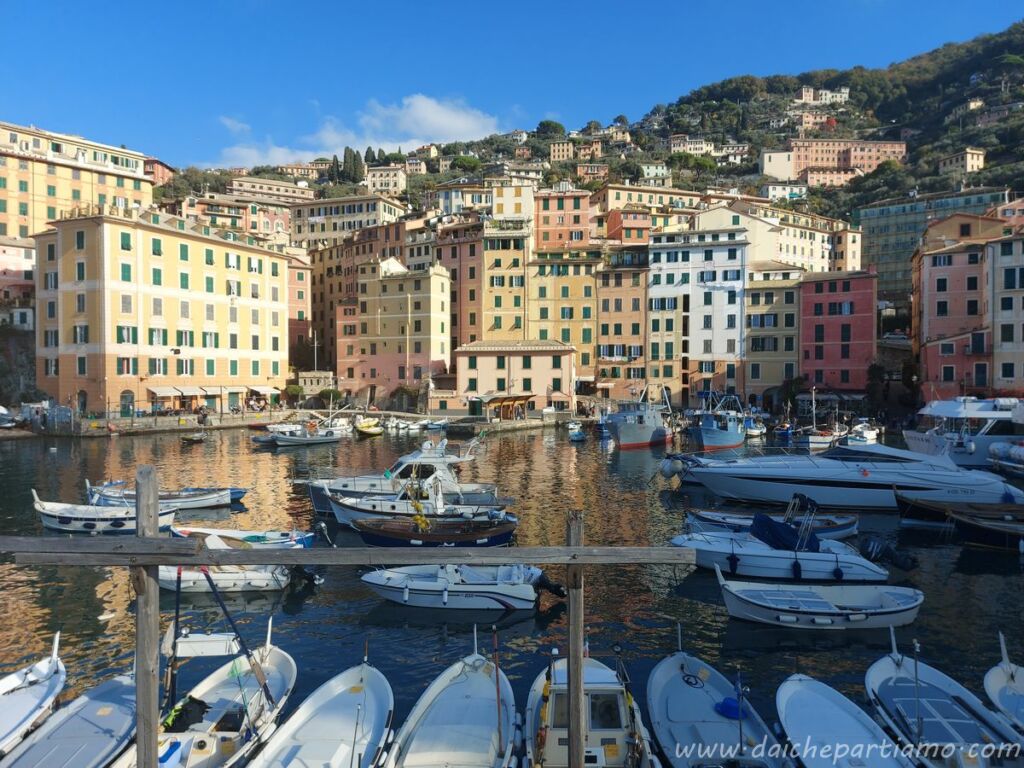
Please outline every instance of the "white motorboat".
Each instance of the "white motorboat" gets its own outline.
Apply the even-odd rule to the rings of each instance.
[[[197,684],[161,721],[158,737],[159,764],[220,768],[243,765],[256,748],[270,736],[294,686],[297,675],[296,664],[289,654],[271,643],[271,629],[268,624],[266,643],[248,655],[244,653],[236,656]],[[135,768],[137,756],[133,745],[110,768]],[[193,655],[226,655],[227,648],[212,654],[204,650]]]
[[[679,453],[667,459],[670,467],[678,460],[683,468],[680,476],[699,482],[722,498],[758,503],[787,504],[797,492],[814,499],[821,507],[855,509],[897,509],[895,492],[925,500],[979,502],[1024,501],[1024,493],[993,473],[962,469],[945,456],[927,456],[878,444],[868,445],[838,445],[818,455],[777,455],[715,460]]]
[[[863,710],[847,698],[830,687],[810,677],[795,673],[782,683],[776,693],[776,707],[781,725],[789,742],[804,768],[836,768],[842,766],[849,768],[915,768],[915,763],[902,755],[883,729]],[[837,761],[836,750],[840,744],[847,750],[847,756]]]
[[[726,580],[717,564],[715,570],[729,616],[743,620],[783,627],[830,630],[855,629],[871,629],[901,626],[912,623],[916,618],[924,599],[923,593],[916,589],[886,585],[790,585]]]
[[[807,522],[811,531],[820,539],[841,539],[851,537],[858,533],[859,517],[853,514],[822,514],[817,512],[817,505],[811,500],[801,496],[794,496],[784,514],[769,514],[768,517],[775,522],[784,523],[797,527]],[[696,521],[701,529],[709,531],[722,530],[736,532],[749,532],[753,519],[753,513],[734,512],[691,508],[685,510],[688,519]]]
[[[199,568],[181,567],[179,579],[179,566],[158,566],[158,581],[161,588],[173,591],[180,587],[182,593],[211,592],[210,579],[220,592],[274,591],[286,588],[291,580],[291,569],[282,565],[216,565],[206,567],[206,573]],[[243,549],[242,542],[230,539],[222,539],[216,534],[207,534],[204,538],[204,545],[209,549]],[[295,548],[301,545],[293,544]]]
[[[484,610],[488,609],[509,610],[531,609],[536,605],[539,588],[561,589],[549,582],[541,569],[520,564],[495,566],[449,565],[418,565],[376,570],[362,575],[361,580],[382,597],[396,603],[418,607],[445,609]]]
[[[339,442],[344,433],[340,430],[330,429],[308,431],[296,433],[273,433],[274,444],[279,447],[289,447],[327,444]]]
[[[898,652],[894,631],[892,635],[892,651],[874,663],[865,674],[865,689],[876,716],[905,746],[920,746],[921,761],[930,768],[944,768],[950,764],[948,756],[941,755],[944,749],[959,755],[960,765],[987,766],[1024,766],[1024,738],[1003,715],[987,709],[979,698],[950,677],[914,657],[909,658]],[[996,762],[980,753],[982,747],[992,751],[992,755],[1002,755],[1004,759]]]
[[[1020,732],[1024,734],[1024,669],[1010,662],[1004,635],[1000,631],[999,636],[1001,655],[1001,662],[987,672],[984,678],[984,689],[990,700],[995,706]]]
[[[880,433],[879,428],[875,425],[867,417],[860,417],[852,427],[845,439],[848,444],[872,444],[877,443]]]
[[[700,768],[704,766],[728,765],[737,768],[789,768],[789,762],[781,756],[781,748],[771,730],[746,698],[742,681],[731,682],[710,665],[680,650],[660,661],[651,672],[647,684],[647,706],[653,734],[670,768]]]
[[[902,431],[909,450],[932,456],[947,456],[960,467],[987,468],[990,447],[994,444],[1024,439],[1024,423],[1017,423],[1013,418],[1013,410],[1022,403],[1016,398],[979,399],[968,396],[945,400],[933,400],[918,412],[918,429]]]
[[[173,507],[179,509],[203,509],[230,505],[232,501],[232,488],[205,488],[203,489],[184,489],[173,491],[160,491],[158,495],[159,507]],[[86,493],[89,504],[100,506],[125,506],[134,507],[136,500],[136,492],[127,488],[123,482],[107,483],[96,486],[86,480]]]
[[[628,687],[627,678],[594,658],[585,656],[583,667],[584,707],[584,764],[614,768],[658,768],[659,763],[653,752],[648,731],[642,720],[639,706]],[[529,692],[524,719],[525,765],[549,768],[567,768],[569,764],[568,748],[569,704],[567,660],[554,657],[548,668],[536,677]]]
[[[136,733],[135,680],[131,675],[119,675],[87,691],[73,701],[59,709],[2,761],[3,768],[104,768],[129,746]]]
[[[513,690],[504,672],[492,662],[475,651],[448,668],[430,684],[416,702],[380,764],[382,768],[432,768],[437,765],[455,768],[508,768],[515,764],[518,725]]]
[[[571,420],[566,423],[566,427],[569,432],[578,431],[582,431],[583,427],[581,422],[577,420]]]
[[[210,536],[215,536],[225,543],[234,548],[268,549],[307,548],[311,547],[315,538],[315,533],[295,530],[288,531],[226,529],[171,525],[170,530],[173,537],[206,539]]]
[[[136,510],[134,504],[127,506],[108,506],[69,504],[58,502],[45,502],[40,500],[35,490],[32,488],[33,506],[39,514],[43,526],[49,529],[69,533],[136,533]],[[160,507],[158,517],[160,529],[165,531],[172,525],[178,510],[174,507]]]
[[[280,768],[284,766],[328,768],[371,768],[376,765],[389,735],[394,708],[394,699],[392,689],[386,677],[365,660],[361,665],[350,668],[331,678],[313,692],[272,735],[258,755],[248,763],[250,768]]]
[[[749,533],[691,531],[671,539],[671,545],[695,549],[696,566],[712,570],[717,567],[732,577],[821,581],[874,582],[887,580],[889,574],[884,568],[863,558],[855,549],[840,541],[824,539],[820,540],[808,531],[772,521],[764,515],[757,514]]]
[[[748,414],[744,417],[743,424],[747,439],[756,439],[763,438],[767,433],[767,428],[760,415]]]
[[[63,690],[66,680],[66,670],[58,654],[60,635],[59,631],[54,637],[51,655],[26,667],[0,678],[0,756],[6,755],[24,739],[27,733],[44,721],[50,714],[59,693]]]

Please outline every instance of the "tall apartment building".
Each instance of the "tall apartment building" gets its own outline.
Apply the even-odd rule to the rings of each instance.
[[[750,216],[777,227],[778,240],[774,253],[761,253],[764,258],[798,265],[809,271],[858,270],[861,264],[862,235],[858,228],[844,221],[814,214],[794,211],[747,199],[730,202],[730,210]]]
[[[870,272],[834,272],[830,273],[810,273],[803,276],[800,288],[800,374],[805,376],[808,384],[842,390],[865,390],[867,383],[867,370],[876,357],[877,321],[877,275]]]
[[[312,268],[307,254],[286,254],[288,269],[288,327],[289,349],[293,356],[295,350],[312,343]]]
[[[450,331],[450,279],[446,269],[436,265],[420,271],[410,271],[395,258],[358,264],[358,302],[355,316],[338,315],[338,350],[337,361],[338,389],[348,396],[373,403],[401,396],[403,406],[414,405],[431,377],[448,372],[451,360]]]
[[[370,193],[377,193],[387,196],[396,196],[407,189],[407,177],[404,167],[400,165],[387,165],[385,166],[371,166],[366,169],[365,176],[363,183]]]
[[[590,191],[578,189],[568,182],[560,182],[550,189],[542,189],[534,192],[535,211],[534,222],[535,249],[582,247],[590,240]]]
[[[649,267],[647,246],[607,245],[604,254],[604,261],[597,275],[597,342],[596,363],[598,367],[596,387],[598,397],[620,400],[635,399],[648,381],[665,383],[674,397],[679,395],[676,361],[671,351],[672,342],[660,342],[668,358],[652,364],[649,374],[647,368],[647,355],[645,347],[648,318],[647,284]]]
[[[923,194],[910,197],[888,199],[855,209],[852,216],[853,224],[862,229],[862,263],[864,268],[873,268],[877,272],[879,297],[895,303],[898,309],[908,311],[911,288],[911,258],[929,222],[956,213],[984,214],[990,207],[1009,203],[1010,197],[1009,190],[989,187],[979,188],[966,188],[957,192]]]
[[[280,254],[255,246],[255,241],[156,212],[89,205],[51,222],[54,228],[37,236],[39,267],[35,280],[40,311],[37,327],[37,386],[61,403],[74,405],[81,412],[119,411],[127,416],[138,410],[205,405],[220,411],[240,403],[245,396],[272,397],[287,379],[289,346],[288,261]]]
[[[647,325],[639,343],[658,344],[661,385],[670,388],[672,405],[684,408],[690,401],[690,311],[691,297],[689,286],[691,277],[689,235],[682,234],[681,230],[675,229],[652,234],[649,249],[649,271],[647,277]]]
[[[348,233],[396,221],[406,213],[404,205],[399,201],[377,194],[368,194],[318,200],[313,202],[293,205],[291,211],[291,243],[311,248],[339,244]]]
[[[750,402],[770,410],[779,403],[779,386],[786,381],[796,379],[799,368],[800,285],[804,270],[779,262],[755,262],[749,265],[745,295],[746,331],[745,358],[746,374],[744,391]]]
[[[153,182],[144,172],[145,154],[96,142],[79,137],[0,122],[0,237],[28,238],[45,228],[65,210],[83,205],[93,205],[145,208],[151,205]]]
[[[436,238],[436,248],[439,263],[447,264],[451,278],[452,287],[451,310],[451,334],[453,350],[483,338],[483,309],[487,291],[484,282],[484,254],[483,223],[476,215],[468,215],[456,220],[438,223]]]
[[[230,229],[285,246],[290,236],[290,222],[291,210],[289,206],[277,199],[212,193],[206,193],[201,195],[190,195],[181,199],[162,201],[159,206],[165,212],[216,228]]]
[[[586,384],[580,393],[593,394],[596,381],[597,273],[602,263],[601,251],[594,246],[587,250],[539,249],[530,261],[528,278],[529,316],[527,339],[554,340],[573,347],[577,380]]]
[[[968,372],[975,387],[984,386],[983,378],[986,374],[990,377],[987,383],[997,391],[1022,395],[1021,381],[1024,376],[1024,235],[1018,230],[1012,234],[986,244],[987,283],[991,298],[992,336],[991,372],[982,367],[982,361],[976,361]]]
[[[872,141],[848,139],[803,139],[791,138],[785,150],[763,150],[760,161],[760,173],[784,181],[803,181],[813,186],[811,178],[819,185],[833,185],[846,182],[855,175],[870,173],[882,163],[891,160],[904,161],[907,153],[905,141]]]
[[[429,207],[434,207],[444,214],[456,214],[469,211],[478,211],[490,208],[492,201],[490,188],[486,187],[481,179],[463,177],[438,184],[436,188],[427,195],[427,203]]]
[[[227,193],[231,195],[239,195],[277,200],[290,204],[315,199],[315,191],[305,182],[297,183],[251,176],[233,178],[229,184]]]
[[[527,293],[526,283],[532,252],[534,198],[532,186],[495,181],[490,188],[492,199],[492,215],[483,222],[483,254],[477,279],[480,283],[480,341],[520,341],[526,339]]]

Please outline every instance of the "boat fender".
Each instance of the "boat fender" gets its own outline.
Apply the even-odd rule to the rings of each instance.
[[[833,577],[836,581],[842,581],[844,577],[844,573],[841,567],[837,563],[837,566],[833,569],[832,573]]]
[[[968,453],[973,454],[975,453],[977,447],[975,442],[972,440],[966,442],[964,446]]]
[[[729,565],[729,571],[731,575],[737,575],[738,566],[740,559],[733,551],[727,558]]]
[[[794,580],[799,581],[802,577],[802,566],[798,559],[794,559],[792,563],[792,572]]]
[[[409,596],[409,589],[408,585],[406,585],[403,590],[403,602],[408,602]]]
[[[443,590],[442,595],[442,599],[443,605],[447,606],[448,598],[448,589],[446,586]]]
[[[747,717],[748,712],[745,707],[741,710],[739,703],[734,697],[727,697],[721,701],[714,704],[714,711],[725,718],[733,720],[740,720]]]
[[[674,473],[672,470],[672,461],[668,459],[664,459],[660,464],[659,471],[663,478],[668,479],[672,477]]]

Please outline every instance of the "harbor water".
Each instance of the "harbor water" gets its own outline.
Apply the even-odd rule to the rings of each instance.
[[[508,616],[460,616],[458,611],[426,612],[385,603],[361,584],[357,567],[320,568],[323,583],[290,591],[227,597],[228,606],[249,643],[261,643],[272,616],[274,640],[298,662],[298,679],[287,712],[331,676],[360,661],[367,643],[370,661],[389,678],[396,696],[396,722],[400,724],[420,693],[443,668],[472,650],[474,621],[479,620],[480,650],[491,652],[491,625],[497,620],[501,662],[512,683],[521,712],[532,681],[548,661],[553,648],[566,648],[567,618],[563,602],[544,593],[537,611]],[[227,485],[248,487],[244,511],[188,514],[188,522],[247,529],[308,529],[315,519],[304,488],[291,482],[312,468],[381,471],[398,456],[416,448],[423,437],[344,438],[340,444],[274,451],[256,450],[246,430],[217,431],[205,444],[186,446],[174,434],[73,441],[25,440],[0,444],[0,535],[35,535],[44,533],[30,501],[33,487],[44,500],[82,502],[86,480],[133,479],[137,464],[154,464],[162,486]],[[713,573],[669,566],[588,567],[586,573],[586,622],[591,656],[613,663],[612,647],[618,643],[637,698],[645,709],[646,677],[656,662],[676,647],[676,623],[681,624],[683,646],[731,677],[740,668],[754,704],[766,719],[775,719],[774,689],[796,671],[827,681],[858,702],[863,700],[863,672],[890,647],[887,631],[803,632],[764,627],[728,619]],[[583,443],[570,443],[562,429],[487,436],[478,459],[460,470],[463,481],[496,482],[502,495],[514,497],[520,545],[562,545],[565,540],[565,511],[584,509],[587,545],[664,545],[680,529],[684,505],[710,502],[692,485],[682,492],[655,474],[664,452],[654,449],[619,451],[590,437]],[[980,696],[983,674],[1000,659],[997,632],[1004,631],[1016,660],[1024,658],[1024,579],[1019,556],[964,548],[943,534],[899,532],[894,513],[862,515],[860,531],[877,533],[920,560],[916,571],[892,570],[890,582],[922,589],[926,598],[917,622],[896,632],[908,653],[913,638],[921,643],[921,659],[952,675]],[[0,623],[0,672],[6,672],[48,653],[53,633],[59,629],[71,695],[131,668],[134,643],[132,593],[126,568],[18,567],[8,558],[0,564],[5,622]],[[183,622],[197,632],[227,628],[211,597],[182,596]],[[183,665],[179,686],[182,692],[223,660],[194,659]],[[331,526],[339,547],[361,546],[358,536]],[[164,627],[173,614],[173,594],[162,595]],[[559,582],[565,575],[557,567],[549,574]]]

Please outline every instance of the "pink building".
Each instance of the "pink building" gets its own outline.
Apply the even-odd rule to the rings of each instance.
[[[289,350],[294,350],[304,345],[312,342],[311,335],[311,268],[308,257],[289,257],[288,271]]]
[[[151,157],[147,157],[144,161],[144,173],[152,177],[154,186],[162,186],[171,180],[177,173],[175,169],[157,158]]]
[[[805,376],[808,384],[842,390],[865,390],[867,383],[867,369],[876,359],[876,333],[877,275],[869,271],[806,273],[801,281],[800,356],[800,374]]]
[[[529,340],[525,341],[478,341],[461,346],[455,351],[457,370],[456,392],[470,415],[486,415],[504,418],[524,417],[548,407],[575,413],[575,346],[552,340]]]
[[[611,209],[607,214],[607,239],[612,240],[617,240],[623,245],[647,245],[651,226],[651,217],[649,208],[638,205],[633,206],[628,205],[624,208]]]
[[[579,247],[587,244],[590,236],[590,191],[575,188],[570,182],[559,182],[553,188],[538,190],[534,193],[534,203],[535,207],[534,226],[535,248],[539,250],[554,248]]]

